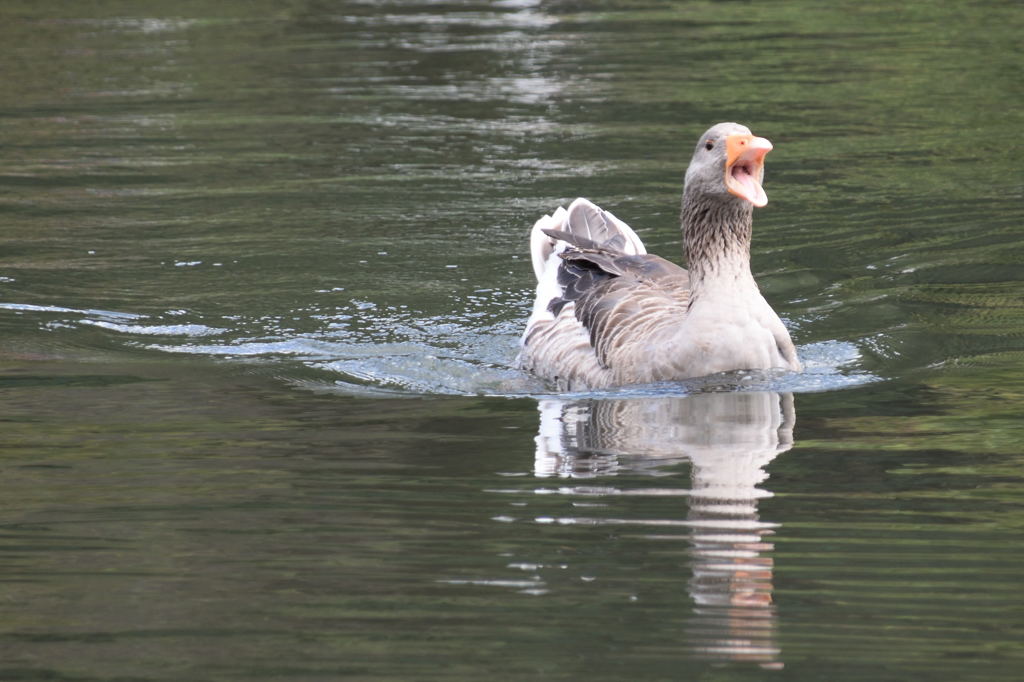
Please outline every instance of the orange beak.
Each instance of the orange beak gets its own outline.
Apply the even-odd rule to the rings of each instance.
[[[761,186],[761,179],[763,175],[764,157],[774,147],[767,139],[750,135],[737,134],[726,137],[726,156],[725,183],[729,192],[752,203],[754,206],[761,207],[767,204],[767,196]]]

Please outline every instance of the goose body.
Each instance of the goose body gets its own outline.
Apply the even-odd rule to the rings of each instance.
[[[583,198],[536,221],[530,237],[532,263],[538,281],[537,295],[521,341],[520,366],[566,391],[699,377],[730,370],[778,368],[799,371],[801,367],[788,332],[759,290],[750,270],[749,250],[753,207],[768,203],[761,184],[764,157],[772,145],[734,122],[714,125],[700,138],[686,174],[681,211],[684,246],[689,270],[647,252],[642,242],[627,224]]]

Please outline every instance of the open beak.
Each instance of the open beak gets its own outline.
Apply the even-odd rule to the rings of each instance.
[[[760,184],[763,173],[764,156],[774,147],[767,139],[750,135],[735,134],[726,137],[726,156],[725,183],[729,192],[748,201],[759,208],[767,204],[767,196]]]

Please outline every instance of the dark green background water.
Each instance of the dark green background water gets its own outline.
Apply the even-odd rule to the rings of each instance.
[[[765,680],[1017,680],[1024,665],[1024,421],[1024,215],[1021,10],[1019,2],[428,2],[2,2],[0,17],[0,680]],[[555,397],[511,367],[533,290],[525,235],[536,217],[582,194],[632,223],[653,252],[677,256],[680,177],[697,135],[719,120],[738,120],[774,142],[765,184],[771,203],[755,216],[754,267],[767,297],[789,324],[808,372],[752,384],[756,390],[702,393],[691,387]]]

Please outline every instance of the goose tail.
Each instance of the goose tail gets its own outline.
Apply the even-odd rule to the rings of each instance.
[[[530,236],[531,260],[537,280],[536,295],[532,312],[521,340],[519,363],[524,368],[562,383],[561,378],[554,375],[555,368],[567,363],[574,366],[567,372],[571,375],[600,373],[596,357],[589,346],[589,334],[575,317],[574,306],[565,299],[565,290],[576,277],[567,270],[566,252],[595,249],[633,255],[647,254],[641,240],[627,224],[586,199],[578,198],[567,209],[560,207],[550,215],[545,215],[534,224]],[[570,356],[577,357],[577,361],[567,362]]]
[[[552,214],[544,216],[535,223],[530,234],[530,245],[532,264],[538,282],[542,282],[551,277],[562,262],[558,256],[569,246],[597,245],[627,254],[640,255],[647,253],[642,241],[630,227],[610,212],[602,209],[584,198],[577,198],[567,209],[560,207]],[[558,236],[550,234],[553,232],[562,233]]]

